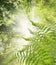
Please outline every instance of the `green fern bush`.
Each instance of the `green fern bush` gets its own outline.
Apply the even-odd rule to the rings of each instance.
[[[33,27],[34,25],[35,30],[33,32],[30,28],[29,30],[32,35],[32,37],[28,38],[23,38],[27,41],[29,41],[29,45],[24,47],[27,47],[23,50],[19,51],[17,55],[18,55],[18,57],[20,65],[56,65],[56,18],[55,20],[56,17],[55,12],[55,8],[54,10],[55,6],[53,2],[52,5],[53,3],[53,7],[50,3],[52,2],[45,2],[46,3],[48,4],[45,4],[45,7],[44,4],[43,5],[44,2],[43,2],[41,6],[37,5],[36,7],[35,14],[37,14],[38,17],[39,15],[42,20],[39,22],[35,22],[30,19],[29,20],[31,23]],[[43,1],[45,0],[41,0]]]
[[[33,37],[25,40],[29,41],[27,40],[29,40],[30,45],[26,46],[26,48],[18,53],[19,55],[18,54],[19,58],[18,56],[20,64],[24,65],[23,64],[25,63],[25,65],[56,65],[56,30],[55,29],[56,25],[53,21],[53,24],[49,23],[50,24],[46,23],[46,24],[42,26],[42,24],[43,23],[45,22],[43,22],[39,24],[38,22],[36,27],[35,23],[33,22],[31,23],[34,23],[33,25],[35,26],[37,30],[36,33],[32,31],[29,31],[33,34]],[[43,27],[39,27],[38,25],[39,25]],[[39,32],[38,30],[39,28]],[[54,29],[53,30],[53,28],[54,28]],[[32,33],[32,32],[33,32],[34,33]]]
[[[0,65],[56,65],[56,1],[54,0],[23,0],[25,1],[21,0],[15,0],[17,1],[13,0],[14,1],[8,0],[10,1],[4,0],[6,1],[1,1],[0,6],[1,8],[0,9],[1,13],[0,18],[1,19],[0,22],[1,23],[0,30],[0,32],[2,27],[3,27],[2,31],[4,29],[3,24],[9,25],[10,24],[12,23],[10,22],[7,23],[7,19],[8,19],[11,17],[6,15],[12,14],[15,14],[16,10],[14,13],[11,11],[14,11],[14,9],[17,10],[15,9],[20,8],[19,12],[20,11],[23,9],[26,11],[28,18],[34,28],[33,31],[29,28],[29,30],[32,35],[32,37],[28,38],[22,37],[27,41],[29,41],[29,44],[25,46],[22,50],[17,51],[18,50],[13,50],[12,52],[11,50],[10,48],[11,53],[8,49],[8,51],[4,51],[5,53],[3,54],[0,55],[0,61],[1,61]],[[36,17],[39,16],[41,20],[41,21],[38,22],[36,21],[37,22],[33,21],[30,17],[32,16],[30,16],[32,11],[31,8],[31,7],[35,7],[34,9],[34,13]],[[5,35],[2,35],[2,39],[4,36],[4,39],[7,35],[7,33],[5,37]],[[8,35],[8,36],[11,40],[13,36],[11,38],[10,35]],[[15,55],[16,51],[17,52],[16,57]],[[6,29],[10,29],[6,27],[5,31]],[[13,5],[12,7],[11,9],[11,5]],[[5,41],[4,45],[5,47],[5,43],[6,43]],[[9,52],[8,54],[5,54],[8,52]],[[16,4],[16,5],[14,4],[15,2]],[[15,6],[18,5],[20,6]],[[4,23],[3,22],[4,20]],[[7,49],[7,46],[6,47]]]

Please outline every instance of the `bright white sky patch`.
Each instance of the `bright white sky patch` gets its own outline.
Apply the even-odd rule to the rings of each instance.
[[[1,52],[5,49],[3,47],[0,47],[0,52]]]
[[[18,16],[16,20],[17,24],[16,32],[21,32],[22,34],[23,35],[27,37],[31,36],[30,32],[29,32],[28,28],[32,27],[31,26],[28,19],[27,18],[26,14],[20,14],[22,15]]]
[[[28,28],[32,28],[33,29],[31,25],[31,24],[27,18],[26,14],[25,13],[21,13],[21,14],[16,16],[15,22],[18,23],[15,25],[17,25],[15,29],[14,27],[14,31],[22,33],[19,35],[26,37],[30,37],[31,35],[28,29]],[[16,39],[18,38],[12,40],[13,43],[16,43],[15,46],[16,49],[20,50],[25,46],[23,45],[28,45],[29,42],[24,40],[25,39],[20,38]]]
[[[24,35],[28,37],[29,35],[30,37],[30,32],[28,30],[28,26],[29,26],[28,22],[29,22],[25,16],[23,15],[20,19],[20,24],[22,29],[21,30]]]

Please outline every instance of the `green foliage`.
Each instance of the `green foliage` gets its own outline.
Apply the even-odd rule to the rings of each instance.
[[[0,53],[0,63],[1,61],[0,65],[13,65],[11,64],[16,65],[14,64],[18,65],[20,64],[21,65],[56,65],[56,1],[54,0],[3,0],[5,1],[0,0],[0,39],[1,39],[0,43],[0,47],[4,48],[5,49],[1,52]],[[23,11],[24,9],[26,13],[30,22],[34,27],[33,32],[30,28],[29,30],[32,35],[33,36],[29,38],[21,37],[27,41],[29,41],[29,45],[26,45],[23,49],[18,51],[13,48],[14,43],[12,43],[12,39],[14,38],[18,38],[17,37],[13,30],[12,29],[13,26],[15,26],[15,22],[12,20],[15,18],[14,15],[19,12],[22,10]],[[32,13],[31,15],[32,9],[31,11],[32,7],[34,7],[34,17],[38,19],[37,17],[41,18],[39,19],[41,20],[37,22],[36,20],[36,22],[31,19],[31,17]]]
[[[18,56],[21,57],[22,59],[21,59],[21,64],[25,63],[25,65],[56,65],[56,30],[53,29],[54,28],[56,29],[56,24],[53,22],[53,24],[50,22],[48,25],[46,24],[42,28],[40,28],[37,25],[36,27],[38,27],[40,29],[40,31],[38,31],[38,28],[37,31],[36,31],[37,33],[36,34],[33,34],[33,37],[31,39],[29,38],[31,41],[30,42],[31,45],[28,48],[26,48],[27,49],[21,52],[21,54]],[[40,23],[39,25],[41,25]],[[26,38],[25,40],[27,40]],[[19,51],[18,53],[20,53]],[[20,56],[20,55],[22,55],[22,56]],[[54,25],[53,24],[54,24]],[[34,26],[35,26],[35,25]],[[37,31],[38,31],[38,32]],[[24,59],[24,60],[23,59]],[[22,60],[23,60],[23,61]]]
[[[20,64],[24,65],[22,64],[29,65],[56,65],[56,19],[54,18],[56,18],[55,14],[55,10],[54,7],[56,6],[54,2],[55,1],[49,0],[51,1],[47,0],[41,0],[40,2],[44,1],[44,3],[42,6],[38,7],[39,6],[35,6],[35,11],[34,12],[36,16],[40,16],[40,19],[43,19],[39,22],[36,21],[35,23],[33,20],[29,19],[29,20],[36,29],[36,31],[32,31],[31,29],[28,30],[32,33],[30,34],[33,34],[32,38],[23,38],[27,41],[30,40],[29,43],[30,43],[29,47],[27,47],[24,51],[20,52],[18,52],[19,56],[17,57],[21,58],[18,60],[21,61]],[[51,5],[51,4],[53,4],[52,8]],[[37,3],[40,5],[42,4]],[[45,5],[44,7],[44,4],[46,4]]]

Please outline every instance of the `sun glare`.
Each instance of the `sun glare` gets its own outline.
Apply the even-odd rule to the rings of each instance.
[[[28,29],[30,26],[29,20],[27,18],[26,14],[20,14],[22,15],[18,16],[16,21],[18,26],[17,27],[17,31],[22,33],[22,35],[27,37],[31,36],[31,35]]]
[[[13,29],[17,32],[18,32],[22,33],[19,35],[26,37],[30,37],[31,35],[28,29],[29,28],[31,28],[31,24],[30,24],[28,19],[27,18],[26,14],[22,14],[19,16],[17,15],[15,22],[17,22],[17,24],[16,29]],[[22,49],[24,45],[28,45],[28,41],[25,40],[21,38],[17,38],[19,39],[14,39],[14,41],[12,42],[16,43],[16,47],[15,45],[16,49],[21,50]]]
[[[15,22],[17,22],[17,27],[15,31],[18,32],[20,32],[21,36],[28,37],[30,37],[32,35],[29,31],[28,29],[32,29],[33,31],[33,27],[29,21],[27,17],[26,13],[21,13],[21,14],[16,16],[16,18]],[[17,49],[21,49],[22,46],[23,48],[23,46],[28,44],[29,43],[24,41],[26,40],[18,39],[17,43],[18,45],[16,46],[20,48]],[[35,17],[34,13],[34,9],[33,7],[32,11],[31,15],[32,13],[31,17],[32,15],[32,19],[34,22],[38,22],[40,19],[39,17],[35,18],[34,15]],[[15,41],[16,41],[16,40],[15,39]]]

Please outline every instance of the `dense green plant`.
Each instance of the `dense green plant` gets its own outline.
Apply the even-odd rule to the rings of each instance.
[[[16,65],[56,65],[56,1],[54,0],[7,0],[3,1],[1,0],[0,3],[0,39],[1,37],[0,41],[1,39],[0,43],[0,47],[3,47],[4,49],[4,51],[0,52],[0,63],[1,61],[0,65],[13,65],[11,64]],[[27,16],[32,25],[33,29],[34,30],[29,29],[29,30],[32,35],[32,37],[28,38],[22,37],[27,41],[29,41],[29,44],[25,46],[24,47],[23,49],[18,51],[12,48],[12,47],[14,43],[11,42],[13,38],[16,38],[17,37],[13,30],[12,29],[13,26],[15,26],[16,22],[13,21],[15,17],[14,18],[14,14],[15,14],[21,11],[24,11],[25,10]],[[34,16],[37,20],[38,18],[36,17],[38,17],[41,19],[37,21],[36,22],[31,19],[32,11],[32,7],[34,10]],[[16,56],[15,54],[16,52]]]
[[[35,23],[31,21],[32,25],[36,27],[36,31],[34,33],[31,29],[30,31],[32,35],[33,33],[33,37],[29,38],[23,38],[28,41],[29,41],[30,44],[27,46],[26,47],[24,50],[18,52],[18,55],[19,61],[21,64],[25,63],[25,65],[56,65],[56,23],[55,22],[51,23],[53,22],[47,22]]]
[[[32,24],[34,26],[34,30],[32,31],[30,28],[29,30],[32,35],[32,37],[28,38],[23,38],[27,41],[29,41],[29,45],[27,46],[26,47],[24,50],[18,52],[18,56],[20,64],[21,65],[21,64],[24,65],[22,64],[27,65],[56,65],[56,21],[55,17],[56,19],[55,11],[56,9],[54,9],[56,5],[55,6],[55,1],[53,0],[48,1],[50,0],[43,0],[39,1],[39,3],[33,6],[35,6],[35,10],[34,8],[35,12],[34,10],[35,15],[40,17],[40,21],[38,22],[36,21],[35,23],[30,17],[29,20]]]

